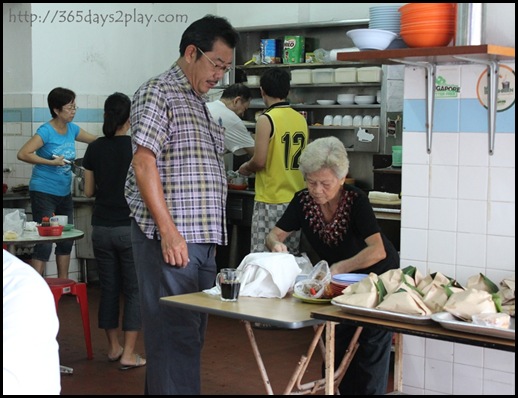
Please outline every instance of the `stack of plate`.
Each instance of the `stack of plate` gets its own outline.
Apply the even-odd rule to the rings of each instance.
[[[369,8],[369,29],[378,29],[391,31],[399,35],[400,33],[400,14],[399,9],[403,4],[394,4],[396,5],[380,6],[374,6]],[[408,47],[400,37],[397,37],[388,47],[388,49]]]
[[[399,35],[400,29],[400,16],[399,9],[403,4],[395,4],[397,5],[383,6],[374,6],[369,8],[369,18],[370,16],[369,27],[371,29],[377,29],[388,30],[393,32]]]
[[[342,274],[338,274],[333,276],[331,281],[330,286],[333,292],[334,296],[341,295],[343,290],[350,285],[360,281],[369,275],[368,274],[350,273],[346,273]]]

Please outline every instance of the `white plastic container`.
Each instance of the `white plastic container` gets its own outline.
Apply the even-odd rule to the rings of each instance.
[[[381,67],[374,66],[372,67],[362,67],[357,69],[357,81],[360,82],[381,82],[381,77],[382,71]]]
[[[338,83],[353,83],[357,82],[357,68],[338,68],[336,69],[335,70],[335,82]]]
[[[314,84],[319,84],[334,83],[335,81],[334,69],[330,68],[324,68],[320,69],[313,69],[312,72],[312,79]]]
[[[260,82],[260,76],[256,75],[251,75],[247,76],[247,84],[251,86],[259,86]]]
[[[310,84],[313,82],[312,75],[312,70],[310,69],[297,69],[299,70],[295,70],[291,71],[291,84],[295,85],[298,84]]]

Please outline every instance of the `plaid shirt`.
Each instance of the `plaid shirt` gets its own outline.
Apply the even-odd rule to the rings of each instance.
[[[175,225],[188,243],[213,243],[227,245],[226,212],[227,183],[223,159],[224,147],[224,129],[214,122],[207,109],[204,98],[195,93],[179,66],[175,63],[171,69],[143,84],[134,95],[131,112],[132,142],[134,154],[138,144],[150,150],[155,154],[165,199]],[[150,239],[159,238],[159,233],[155,223],[139,192],[135,179],[134,168],[130,166],[125,187],[125,194],[131,213],[145,235]]]

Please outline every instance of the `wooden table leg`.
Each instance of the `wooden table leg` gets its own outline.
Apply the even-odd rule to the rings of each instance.
[[[403,356],[403,333],[394,333],[394,386],[393,390],[396,392],[402,392],[402,370],[403,362],[402,364]]]
[[[302,355],[293,374],[288,383],[283,395],[289,395],[293,393],[295,395],[310,394],[314,394],[318,391],[322,390],[325,386],[325,379],[322,378],[302,384],[302,379],[304,376],[309,363],[313,356],[315,349],[319,345],[323,355],[325,358],[325,349],[321,340],[321,338],[325,325],[325,324],[313,326],[314,332],[314,336],[305,355]],[[295,386],[297,387],[297,392],[292,391]]]
[[[358,339],[364,327],[358,326],[353,336],[350,341],[344,356],[341,361],[335,375],[334,361],[335,361],[334,355],[335,351],[335,330],[336,322],[326,321],[326,347],[325,370],[325,391],[326,395],[334,395],[337,388],[336,385],[340,383],[348,368],[359,346]]]
[[[326,321],[326,343],[325,366],[325,395],[334,395],[334,358],[335,328],[336,322]]]
[[[243,321],[251,344],[254,355],[260,371],[263,382],[267,391],[268,395],[274,395],[268,375],[258,347],[255,338],[252,327],[249,321]]]

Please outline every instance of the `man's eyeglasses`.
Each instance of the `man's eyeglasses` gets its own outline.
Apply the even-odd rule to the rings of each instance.
[[[234,68],[231,66],[219,65],[217,64],[210,58],[199,48],[197,46],[197,49],[212,65],[214,69],[215,70],[219,70],[223,72],[223,73],[227,73],[231,71]]]
[[[72,106],[63,106],[62,108],[68,111],[75,111],[80,108],[79,107],[74,105]]]

